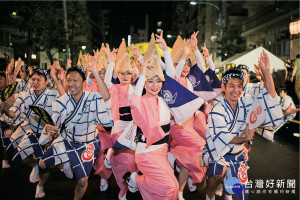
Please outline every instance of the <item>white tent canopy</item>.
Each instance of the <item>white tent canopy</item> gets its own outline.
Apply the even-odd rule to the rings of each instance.
[[[259,47],[255,49],[250,51],[246,51],[235,55],[222,62],[217,65],[216,64],[216,68],[221,68],[220,70],[224,68],[225,65],[229,63],[233,63],[237,66],[240,64],[244,64],[248,66],[250,71],[253,71],[254,73],[254,64],[256,64],[257,66],[259,56],[263,50],[267,53],[270,59],[271,65],[271,69],[273,73],[273,70],[277,71],[280,70],[285,69],[284,65],[284,61],[283,61],[279,58],[267,50],[262,47]]]

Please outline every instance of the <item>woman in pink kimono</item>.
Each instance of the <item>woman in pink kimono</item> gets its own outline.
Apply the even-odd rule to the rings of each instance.
[[[191,191],[196,190],[196,186],[191,183],[200,183],[205,175],[206,171],[206,168],[200,166],[202,151],[206,143],[204,139],[197,133],[193,127],[194,125],[194,116],[192,116],[181,126],[177,125],[175,122],[171,122],[171,128],[170,133],[175,141],[175,146],[173,145],[168,156],[172,165],[175,157],[180,168],[179,177],[179,191],[178,200],[184,200],[183,195],[183,191],[189,176],[191,177],[189,185]],[[181,58],[176,67],[175,80],[188,89],[193,92],[193,88],[191,82],[186,78],[189,72],[192,65],[190,57],[190,40],[186,40],[184,45],[183,54]],[[201,68],[202,64],[199,63],[198,56],[196,56],[197,60],[197,65]],[[194,53],[196,54],[200,54],[199,50]]]
[[[129,187],[138,188],[144,200],[145,199],[176,200],[177,198],[179,186],[171,166],[167,158],[170,123],[170,112],[168,107],[164,100],[160,97],[158,95],[162,87],[162,81],[165,80],[159,63],[158,56],[154,48],[150,59],[144,62],[142,75],[139,78],[133,95],[130,100],[130,105],[134,122],[138,127],[137,135],[138,141],[136,149],[135,161],[141,173],[136,173],[126,174],[124,178],[128,181]],[[156,41],[163,50],[165,57],[170,56],[166,44],[161,35],[157,37]],[[146,94],[141,96],[145,84]]]
[[[124,38],[119,48],[117,56],[115,56],[114,50],[111,54],[108,45],[105,50],[109,58],[109,65],[105,77],[104,81],[109,89],[111,96],[111,110],[114,122],[114,126],[111,131],[112,143],[114,144],[123,132],[127,126],[131,124],[132,119],[131,112],[129,105],[129,99],[133,93],[134,89],[131,83],[133,70],[130,63],[128,55],[126,52],[126,46]],[[117,183],[120,189],[119,195],[119,199],[124,200],[126,199],[126,193],[128,189],[128,186],[122,177],[123,177],[126,172],[136,172],[137,170],[134,159],[135,150],[127,149],[121,149],[115,152],[110,148],[107,153],[105,166],[106,165],[107,168],[111,167],[115,177]],[[112,84],[111,80],[112,80],[113,71],[115,71],[121,84]],[[116,61],[116,66],[114,70],[114,68]]]
[[[105,128],[101,126],[96,126],[98,132],[100,144],[101,144],[96,159],[94,163],[95,175],[99,175],[101,177],[100,182],[100,191],[106,191],[108,188],[108,180],[112,174],[112,170],[105,167],[104,161],[105,157],[105,153],[107,149],[112,148],[111,132],[111,128]],[[104,46],[102,46],[100,50],[100,53],[97,64],[97,70],[102,80],[104,80],[107,67],[108,67],[108,62],[107,57],[104,51]],[[87,83],[84,85],[83,90],[88,91],[95,92],[99,92],[99,88],[96,80],[91,72],[89,72]]]
[[[211,109],[211,103],[207,102],[204,103],[202,109],[196,112],[194,122],[194,128],[199,135],[205,140],[206,131],[206,127],[208,115]],[[194,33],[191,37],[191,45],[195,52],[196,58],[197,60],[197,64],[203,73],[206,71],[205,63],[200,52],[198,48],[197,41],[197,37],[198,32],[196,33]],[[203,53],[210,68],[214,67],[214,65],[211,56],[209,56],[209,52],[207,48],[206,47],[205,42],[203,48],[202,46]],[[215,90],[214,91],[217,93]]]

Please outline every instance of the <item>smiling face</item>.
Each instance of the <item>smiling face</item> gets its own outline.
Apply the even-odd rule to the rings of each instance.
[[[191,62],[188,58],[188,60],[186,60],[185,64],[182,70],[181,77],[187,77],[189,73],[192,66]]]
[[[33,73],[33,74],[31,78],[31,85],[33,89],[36,93],[38,95],[46,88],[49,81],[48,79],[47,81],[43,75],[39,75],[38,73]]]
[[[241,79],[237,78],[230,78],[226,84],[225,83],[225,87],[222,83],[222,88],[225,93],[225,97],[232,106],[232,104],[236,104],[242,93],[243,89],[243,81]]]
[[[162,83],[163,83],[161,79],[158,78],[158,76],[156,76],[152,78],[147,80],[145,84],[146,91],[146,95],[151,96],[157,96],[160,91],[162,87]]]
[[[132,78],[132,74],[127,71],[127,72],[122,73],[118,73],[117,75],[121,85],[129,85],[131,82]]]
[[[84,81],[82,77],[79,73],[80,72],[75,71],[71,71],[66,77],[66,86],[68,91],[72,96],[75,100],[79,100],[80,96],[81,97],[83,90],[83,85]]]

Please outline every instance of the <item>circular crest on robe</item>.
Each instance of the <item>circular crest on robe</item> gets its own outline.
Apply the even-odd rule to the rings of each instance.
[[[200,81],[197,82],[196,78],[192,75],[190,75],[189,74],[188,79],[191,83],[194,89],[196,87],[200,84]]]
[[[163,98],[166,102],[168,104],[173,104],[175,102],[177,95],[177,93],[175,93],[174,97],[171,92],[168,90],[163,90]]]

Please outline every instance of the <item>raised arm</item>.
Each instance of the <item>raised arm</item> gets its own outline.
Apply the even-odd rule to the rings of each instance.
[[[113,49],[113,50],[114,51],[110,52],[109,46],[107,43],[105,48],[104,46],[104,50],[106,54],[109,59],[109,65],[106,71],[105,78],[104,77],[104,82],[109,90],[112,86],[112,82],[111,82],[113,74],[113,70],[115,66],[116,55],[117,49]]]
[[[110,99],[110,95],[107,87],[104,82],[101,78],[98,72],[96,67],[98,62],[98,56],[100,52],[99,51],[95,52],[94,50],[94,56],[91,58],[89,64],[88,62],[87,68],[94,76],[97,82],[99,89],[99,91],[104,101],[106,101]]]
[[[275,87],[271,72],[270,66],[271,64],[268,56],[264,50],[263,51],[259,59],[258,67],[259,65],[263,73],[265,80],[265,85],[268,92],[271,97],[274,98],[276,95]]]
[[[195,34],[195,32],[192,34],[191,39],[191,44],[195,51],[196,58],[197,62],[197,66],[203,71],[204,71],[204,68],[205,64],[201,54],[198,47],[197,42],[198,42],[197,39],[197,35],[199,32],[199,31],[197,32]]]
[[[185,40],[184,38],[184,45],[183,54],[181,59],[177,65],[176,68],[175,76],[178,78],[180,78],[182,71],[182,70],[184,66],[188,56],[190,52],[190,40]]]
[[[155,34],[156,38],[156,42],[158,45],[163,51],[164,56],[165,60],[166,71],[167,75],[173,78],[175,77],[175,72],[173,63],[170,52],[169,51],[166,44],[165,40],[163,38],[163,29],[160,34],[160,35]]]
[[[145,83],[147,75],[147,70],[150,66],[150,62],[148,59],[147,61],[143,63],[141,67],[142,67],[142,75],[140,76],[138,81],[135,87],[134,93],[138,96],[142,96],[142,94]]]
[[[130,50],[133,55],[137,58],[141,65],[143,62],[143,58],[139,51],[137,47],[136,48],[132,42],[130,45]]]
[[[161,67],[163,71],[166,69],[165,63],[162,61],[160,53],[158,53],[159,58],[159,62]]]
[[[52,63],[49,63],[51,71],[50,69],[50,75],[53,81],[60,96],[62,96],[66,91],[65,92],[64,87],[58,77],[58,70],[56,68],[57,63],[55,61],[53,65],[50,64]],[[62,73],[61,71],[60,73]]]

